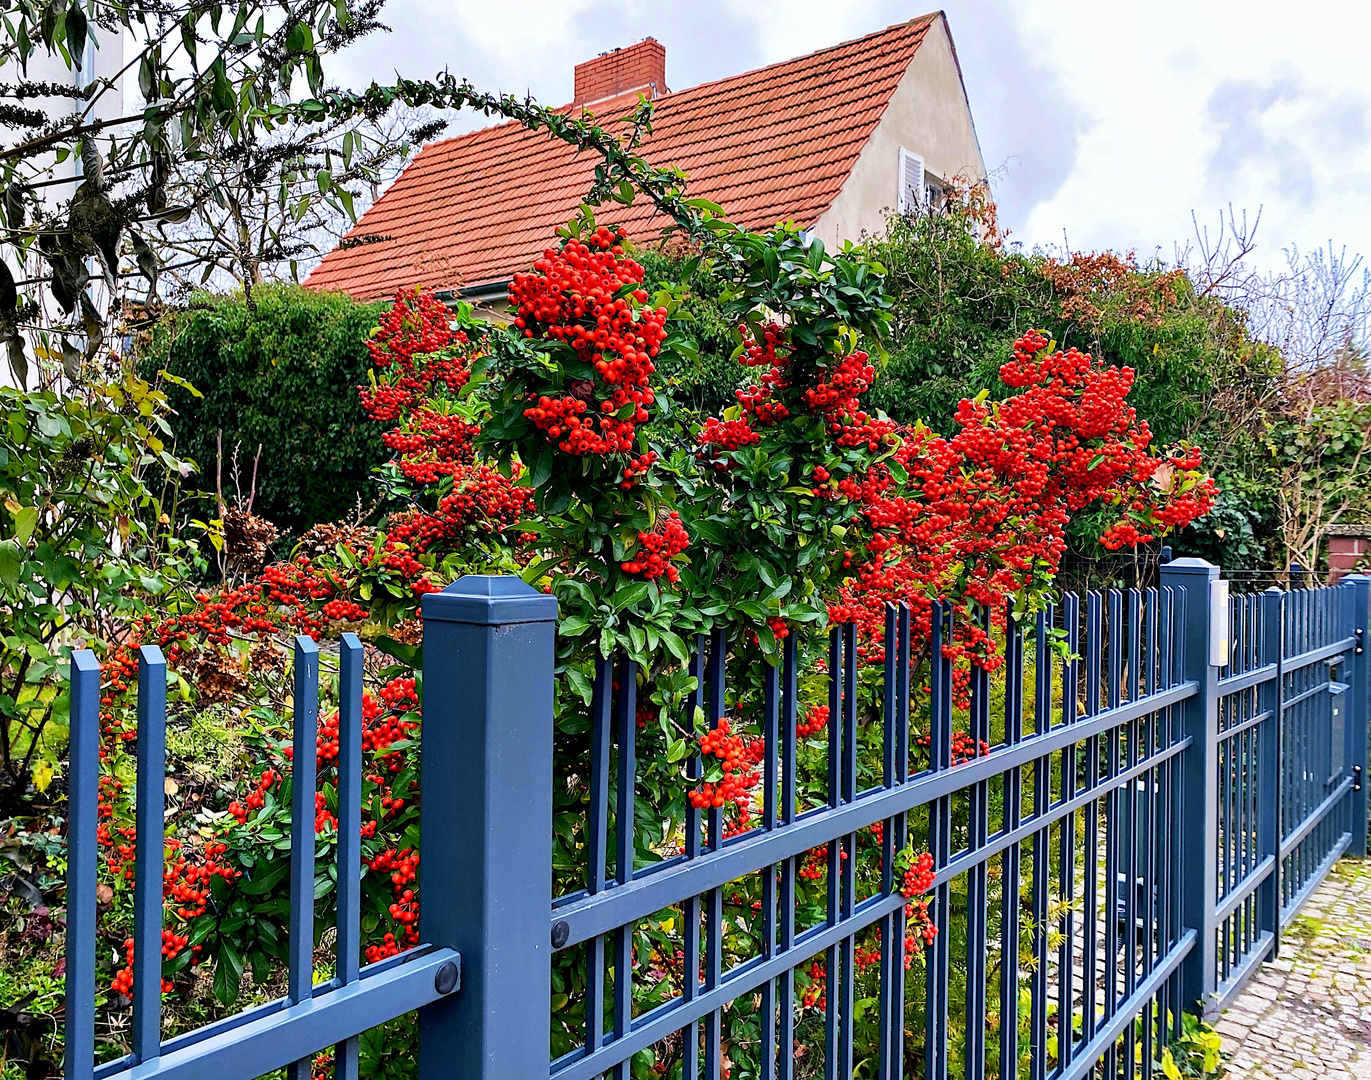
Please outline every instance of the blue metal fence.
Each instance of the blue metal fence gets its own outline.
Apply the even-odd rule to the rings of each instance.
[[[628,1077],[640,1051],[668,1046],[684,1077],[790,1077],[1023,1076],[1036,1080],[1150,1076],[1185,1007],[1218,1007],[1279,944],[1280,932],[1339,855],[1365,853],[1368,671],[1363,653],[1371,579],[1353,577],[1337,587],[1229,598],[1213,567],[1193,559],[1164,565],[1159,588],[1065,596],[1026,624],[1009,618],[998,672],[976,669],[960,705],[943,643],[952,641],[954,613],[935,605],[929,663],[915,665],[908,607],[890,607],[876,713],[861,698],[854,628],[833,629],[826,658],[828,704],[826,789],[817,806],[803,805],[796,759],[801,660],[792,636],[777,667],[753,662],[722,633],[693,640],[685,669],[695,680],[687,711],[715,728],[743,693],[759,695],[760,810],[747,832],[726,837],[720,810],[689,811],[680,837],[645,835],[638,824],[637,670],[624,656],[599,661],[586,721],[584,871],[577,888],[552,896],[554,601],[511,578],[467,578],[425,600],[421,930],[425,946],[359,970],[361,643],[346,634],[341,645],[337,977],[313,986],[313,828],[293,832],[289,991],[285,998],[164,1043],[160,1040],[161,828],[165,671],[157,649],[143,649],[139,704],[134,1014],[130,1055],[94,1068],[95,853],[99,668],[87,652],[74,656],[65,1075],[69,1078],[308,1076],[310,1055],[334,1045],[337,1077],[356,1077],[358,1034],[419,1008],[419,1078]],[[301,638],[296,649],[293,815],[312,822],[318,660],[314,642]],[[918,965],[909,966],[898,859],[908,837],[933,856],[929,913],[938,930]],[[680,945],[680,988],[645,1003],[632,992],[642,970],[641,927],[668,914]],[[585,1019],[571,1050],[548,1062],[553,967],[572,972]],[[830,868],[822,904],[797,905],[797,876],[806,853],[818,849]],[[825,971],[823,1019],[801,1011],[796,974],[817,959]],[[857,844],[879,826],[880,880],[858,880]],[[879,929],[877,996],[859,999],[859,973]],[[741,882],[757,882],[755,911],[733,902]],[[797,1058],[797,1023],[813,1034]],[[974,751],[953,753],[958,731]]]

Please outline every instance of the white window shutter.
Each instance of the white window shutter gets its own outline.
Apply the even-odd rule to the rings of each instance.
[[[924,161],[921,156],[901,147],[899,151],[899,186],[897,202],[897,211],[903,215],[923,206],[925,201],[925,172]]]

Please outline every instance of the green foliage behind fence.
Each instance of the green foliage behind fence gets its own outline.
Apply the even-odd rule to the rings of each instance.
[[[287,531],[299,533],[316,522],[337,520],[375,496],[370,470],[388,457],[377,426],[365,418],[356,394],[372,365],[364,344],[377,322],[380,306],[359,303],[342,294],[324,294],[284,285],[254,288],[250,305],[240,293],[227,297],[196,297],[186,310],[159,326],[139,362],[150,378],[162,367],[190,382],[205,395],[201,400],[176,387],[169,388],[177,453],[199,464],[198,487],[211,492],[221,478],[225,497],[235,490],[246,498],[259,445],[254,510]],[[236,483],[233,465],[234,450],[238,458]],[[217,449],[222,431],[222,464]]]

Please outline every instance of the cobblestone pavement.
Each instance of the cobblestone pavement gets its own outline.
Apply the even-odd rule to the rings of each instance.
[[[1280,958],[1261,967],[1238,998],[1215,1024],[1228,1056],[1228,1080],[1315,1080],[1371,1080],[1371,861],[1342,860],[1313,894],[1283,938]]]

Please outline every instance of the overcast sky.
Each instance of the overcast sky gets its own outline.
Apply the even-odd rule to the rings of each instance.
[[[1072,249],[1112,248],[1166,256],[1193,235],[1192,210],[1212,229],[1230,203],[1237,211],[1262,212],[1259,256],[1272,265],[1290,243],[1308,249],[1329,243],[1371,254],[1371,14],[1364,3],[1312,0],[1296,6],[1266,1],[944,0],[984,156],[1011,239],[1029,246],[1069,243]],[[548,105],[570,101],[575,63],[652,35],[667,46],[667,84],[678,89],[819,49],[922,14],[924,6],[888,0],[551,0],[390,0],[384,15],[393,32],[371,36],[337,59],[330,72],[342,86],[448,68],[485,88],[531,94]],[[485,123],[474,119],[453,125],[454,132]]]

